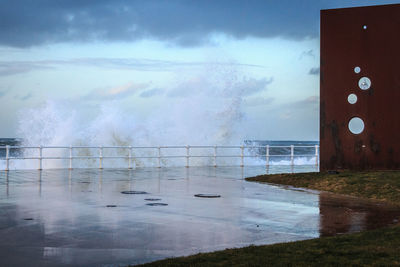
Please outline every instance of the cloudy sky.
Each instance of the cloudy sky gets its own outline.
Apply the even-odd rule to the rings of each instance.
[[[88,120],[98,119],[97,115],[102,106],[112,103],[120,109],[116,114],[133,117],[144,126],[154,122],[153,117],[161,113],[177,119],[173,127],[185,127],[192,119],[204,124],[215,119],[214,114],[224,114],[232,119],[242,131],[241,138],[252,139],[295,140],[318,140],[319,112],[319,9],[395,3],[399,1],[291,0],[268,1],[204,0],[195,1],[173,0],[166,1],[82,0],[0,0],[0,137],[20,137],[23,123],[36,111],[47,119],[49,113],[40,113],[50,101],[55,108],[54,113],[71,111]],[[190,113],[192,109],[199,114],[206,109],[208,118],[191,117],[179,118],[180,114]],[[62,104],[65,110],[56,110]],[[174,106],[174,112],[167,112]],[[152,127],[162,127],[161,123]]]

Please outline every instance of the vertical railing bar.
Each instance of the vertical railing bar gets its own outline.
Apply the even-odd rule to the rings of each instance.
[[[102,163],[103,159],[103,148],[102,145],[99,149],[99,169],[103,169]]]
[[[217,147],[215,144],[214,149],[214,167],[217,167]]]
[[[6,167],[5,171],[9,171],[9,154],[10,146],[8,145],[6,145]]]
[[[42,170],[42,150],[43,148],[41,144],[39,147],[39,166],[38,170]]]
[[[292,145],[290,146],[291,150],[291,156],[290,154],[291,158],[291,166],[294,166],[294,145]]]
[[[129,146],[128,157],[128,169],[132,169],[131,163],[132,157],[132,146]]]
[[[244,146],[243,145],[240,147],[241,151],[241,163],[240,167],[244,167]]]
[[[159,145],[158,150],[158,168],[161,168],[161,149]]]
[[[270,146],[268,145],[266,145],[266,165],[268,168],[269,164],[269,151],[270,153],[269,149],[270,151]]]
[[[186,147],[186,168],[190,167],[189,166],[189,161],[190,151],[190,147],[188,144]]]
[[[71,144],[69,147],[69,168],[71,171],[72,167],[72,154],[73,156],[72,150],[73,148]]]
[[[318,145],[315,145],[315,153],[316,163],[316,167],[318,167],[319,163],[319,158],[318,149]]]

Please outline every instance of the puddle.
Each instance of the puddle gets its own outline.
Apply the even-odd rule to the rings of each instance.
[[[398,223],[400,216],[400,211],[399,207],[388,205],[383,203],[365,200],[352,197],[338,195],[322,192],[319,195],[320,223],[320,236],[332,236],[338,234],[349,233],[375,229],[391,225]]]
[[[196,194],[193,196],[197,197],[202,198],[219,198],[222,196],[215,194]]]
[[[152,206],[168,206],[168,204],[164,203],[148,203],[145,205]]]
[[[149,194],[147,192],[143,191],[123,191],[120,193],[125,194]]]
[[[147,198],[143,200],[150,201],[159,201],[162,199],[158,198]]]

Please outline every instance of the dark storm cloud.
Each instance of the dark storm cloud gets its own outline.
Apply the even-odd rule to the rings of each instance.
[[[103,0],[67,0],[63,1],[49,0],[1,0],[0,5],[0,44],[8,46],[23,47],[59,42],[86,42],[95,40],[108,41],[132,41],[144,38],[150,38],[167,41],[183,46],[195,46],[208,42],[209,33],[222,32],[236,38],[244,38],[248,36],[264,37],[273,37],[280,36],[293,39],[300,39],[318,36],[319,9],[323,8],[344,7],[353,4],[345,0],[332,1],[324,0],[281,0],[277,1],[255,0],[171,0],[167,1],[155,0],[115,0],[111,1]],[[356,5],[384,3],[389,3],[394,1],[375,1],[359,0]]]

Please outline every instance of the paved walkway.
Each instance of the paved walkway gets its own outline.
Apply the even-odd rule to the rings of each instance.
[[[342,232],[363,230],[368,210],[363,206],[364,212],[358,221],[351,217],[346,223],[349,227],[336,228],[332,220],[327,222],[330,206],[340,206],[328,196],[324,195],[324,202],[329,204],[321,210],[319,193],[294,190],[244,181],[243,177],[266,173],[263,167],[240,168],[236,167],[198,167],[194,168],[148,168],[133,170],[74,170],[20,171],[0,172],[0,263],[5,266],[97,266],[105,264],[134,264],[152,261],[163,258],[258,244],[266,244],[307,239]],[[194,194],[217,194],[220,198],[197,198]],[[122,191],[142,191],[148,194],[123,194]]]

